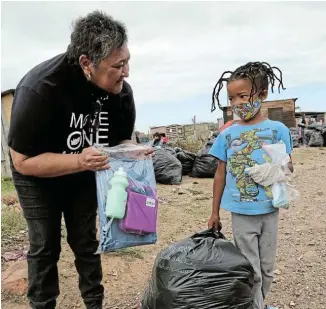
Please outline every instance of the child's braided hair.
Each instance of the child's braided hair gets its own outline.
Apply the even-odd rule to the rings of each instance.
[[[220,78],[217,82],[213,90],[212,97],[212,101],[211,112],[216,111],[215,99],[217,100],[218,108],[223,109],[220,103],[219,96],[220,92],[223,87],[223,83],[244,78],[244,79],[248,79],[252,82],[252,87],[249,100],[252,101],[255,94],[260,90],[267,90],[270,84],[272,93],[276,82],[278,82],[278,91],[285,90],[282,79],[282,73],[280,69],[276,67],[271,67],[268,63],[264,62],[250,62],[245,65],[238,68],[233,72],[229,71],[224,72]],[[274,71],[279,71],[279,76],[276,75]],[[224,76],[230,74],[228,78]]]

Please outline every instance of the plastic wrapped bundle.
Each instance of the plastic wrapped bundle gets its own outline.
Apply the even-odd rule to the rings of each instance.
[[[151,281],[143,298],[142,305],[142,309],[223,309],[227,308],[232,309],[252,309],[251,291],[254,279],[254,269],[248,261],[233,244],[225,239],[222,233],[213,230],[209,230],[194,235],[168,247],[158,255],[155,262]]]
[[[110,169],[96,172],[97,197],[98,201],[98,210],[100,222],[100,238],[99,247],[97,253],[101,253],[113,251],[123,248],[156,243],[157,237],[156,230],[157,210],[158,204],[155,178],[152,157],[144,155],[147,149],[142,146],[138,146],[130,144],[126,144],[113,147],[108,147],[94,146],[100,151],[108,155],[110,159]]]
[[[157,182],[162,184],[177,185],[181,184],[182,180],[182,167],[181,163],[175,156],[168,152],[163,149],[155,149],[155,155],[153,159],[154,168],[156,180]]]

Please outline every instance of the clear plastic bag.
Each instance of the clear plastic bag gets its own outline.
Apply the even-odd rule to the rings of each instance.
[[[100,237],[99,246],[97,253],[109,252],[118,249],[156,243],[157,239],[156,227],[158,203],[157,198],[156,184],[152,160],[151,156],[145,156],[147,148],[143,146],[128,144],[124,144],[114,147],[103,147],[95,144],[95,148],[109,156],[110,169],[96,172],[96,177],[98,208],[100,224]],[[128,180],[126,189],[123,186],[123,182],[115,182],[119,185],[122,185],[119,192],[127,196],[125,207],[125,214],[122,219],[106,217],[107,208],[110,203],[108,196],[109,190],[113,190],[113,184],[112,180],[115,176],[124,177],[119,175],[125,175]]]
[[[286,177],[284,181],[277,182],[272,185],[272,190],[273,198],[272,203],[275,208],[280,208],[289,209],[289,203],[299,198],[300,195],[298,191],[289,183],[291,172],[287,164],[290,162],[290,157],[287,153],[285,143],[281,142],[274,144],[264,145],[262,146],[263,150],[267,153],[271,160],[271,163],[280,166]]]

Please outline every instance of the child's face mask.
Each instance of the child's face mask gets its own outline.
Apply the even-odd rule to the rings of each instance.
[[[232,108],[234,113],[242,119],[242,120],[247,121],[248,121],[254,117],[258,112],[261,108],[261,102],[258,98],[256,101],[252,102],[243,103],[235,106]]]

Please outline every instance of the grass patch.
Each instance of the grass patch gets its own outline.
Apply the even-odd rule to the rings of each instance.
[[[122,257],[124,256],[133,258],[142,259],[144,258],[143,254],[141,250],[141,249],[133,247],[134,248],[126,248],[120,249],[115,252],[115,254]]]
[[[2,178],[1,181],[1,192],[2,196],[4,195],[11,194],[15,194],[15,188],[13,182],[11,178]]]
[[[27,225],[25,220],[21,212],[15,207],[9,206],[11,207],[2,207],[1,222],[1,230],[2,238],[7,238],[12,236],[16,236],[18,235],[20,231],[25,230],[27,229]]]

